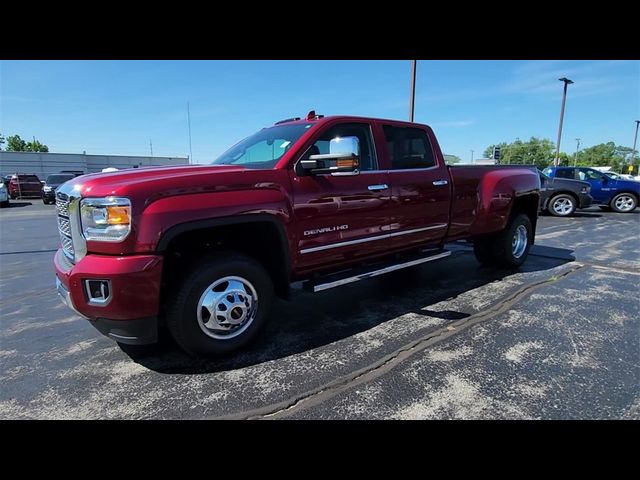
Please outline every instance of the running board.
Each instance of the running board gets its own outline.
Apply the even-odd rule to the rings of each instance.
[[[417,258],[413,255],[413,259],[399,263],[389,263],[354,269],[326,276],[316,280],[309,280],[303,283],[303,288],[314,293],[351,283],[388,273],[413,266],[447,257],[451,255],[451,251],[445,250],[438,250],[434,253],[433,250],[425,257],[424,252]]]

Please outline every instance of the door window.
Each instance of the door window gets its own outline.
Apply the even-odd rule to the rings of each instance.
[[[383,128],[391,162],[392,169],[396,170],[409,169],[418,169],[434,167],[436,163],[430,141],[425,131],[418,128],[397,127],[386,125]]]
[[[580,180],[594,180],[599,181],[603,179],[603,175],[599,172],[593,170],[587,169],[580,169],[578,175]]]
[[[556,169],[555,173],[555,177],[557,178],[574,179],[574,169]]]

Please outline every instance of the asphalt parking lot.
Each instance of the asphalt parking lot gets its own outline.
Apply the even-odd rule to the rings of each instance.
[[[266,331],[249,349],[231,358],[214,361],[192,359],[170,344],[156,350],[122,349],[60,303],[55,291],[52,258],[58,243],[54,206],[43,206],[40,200],[16,201],[11,208],[0,210],[0,419],[151,418],[472,419],[640,419],[640,211],[621,215],[591,207],[566,220],[542,215],[538,224],[537,243],[523,268],[510,273],[479,267],[467,245],[454,245],[451,258],[313,295],[296,288],[292,302],[277,301]]]

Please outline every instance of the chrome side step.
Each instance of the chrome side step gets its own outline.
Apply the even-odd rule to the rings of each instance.
[[[451,255],[451,251],[445,250],[439,250],[434,253],[407,261],[400,263],[377,265],[378,269],[368,270],[359,269],[359,273],[352,275],[357,270],[351,270],[345,273],[352,276],[344,276],[340,277],[336,274],[321,278],[315,281],[311,280],[304,282],[303,286],[305,289],[314,293],[377,276],[424,263],[429,262],[447,257]]]

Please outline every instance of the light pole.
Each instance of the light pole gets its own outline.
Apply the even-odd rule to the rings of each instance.
[[[470,150],[471,152],[471,162],[473,165],[474,161],[474,150]]]
[[[414,122],[414,114],[415,92],[415,84],[416,74],[417,60],[412,60],[411,81],[411,90],[409,107],[410,113],[410,122]]]
[[[640,124],[640,120],[636,120],[635,122],[636,124],[636,128],[635,133],[633,146],[631,156],[631,165],[633,165],[633,162],[635,157],[635,153],[636,145],[638,134],[638,128]],[[639,168],[638,175],[640,175],[640,165]]]
[[[564,77],[559,79],[559,80],[564,82],[563,96],[562,101],[557,141],[556,148],[556,153],[554,161],[554,166],[558,167],[559,163],[559,158],[561,137],[563,124],[563,120],[565,107],[566,97],[568,84],[573,84],[573,81]]]
[[[577,143],[576,150],[575,158],[574,162],[574,166],[577,166],[577,161],[579,148],[581,139],[579,138],[577,138],[575,139]]]

